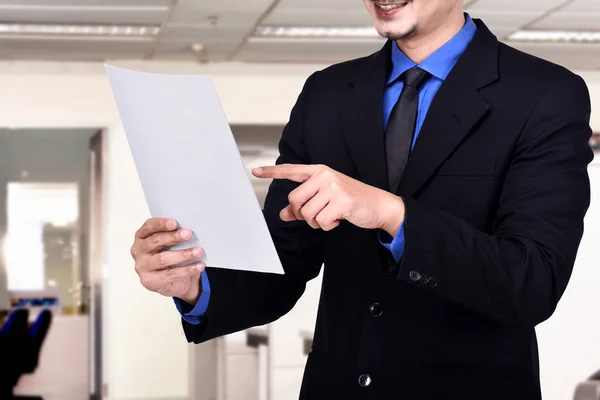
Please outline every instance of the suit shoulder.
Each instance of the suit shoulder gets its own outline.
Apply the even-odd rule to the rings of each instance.
[[[513,104],[517,107],[535,112],[552,113],[565,113],[569,110],[575,110],[583,115],[587,115],[591,110],[590,94],[586,83],[581,76],[560,65],[524,52],[504,44],[500,44],[499,66],[500,70],[500,85],[504,88],[520,95],[513,98]]]
[[[566,81],[574,82],[582,79],[580,77],[565,67],[517,49],[501,42],[499,50],[500,54],[499,60],[501,76],[509,76],[521,81],[525,87],[539,86],[540,89],[552,87],[558,83]]]
[[[348,80],[350,77],[355,75],[357,71],[364,67],[371,59],[377,55],[377,52],[370,55],[334,64],[327,67],[314,73],[310,78],[313,81],[315,81],[315,86],[325,87],[329,84],[336,84],[342,81]]]

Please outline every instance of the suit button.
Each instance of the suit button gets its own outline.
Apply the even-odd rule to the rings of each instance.
[[[372,380],[369,374],[361,374],[358,380],[359,385],[362,387],[367,387],[371,384]]]
[[[437,279],[435,277],[431,277],[428,282],[428,285],[432,288],[433,288],[437,287],[438,283]]]
[[[427,284],[429,277],[425,274],[421,274],[420,278],[418,280],[419,283],[423,284]]]
[[[410,280],[414,282],[418,282],[421,277],[421,275],[418,271],[412,270],[414,271],[410,271],[409,276]]]
[[[383,311],[381,305],[378,303],[374,303],[369,307],[369,311],[372,316],[376,318],[381,316]]]

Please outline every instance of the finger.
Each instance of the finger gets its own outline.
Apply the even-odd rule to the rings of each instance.
[[[302,207],[310,200],[319,193],[320,185],[320,181],[313,176],[309,180],[302,184],[297,188],[290,192],[288,196],[288,200],[291,207],[293,213],[298,220],[303,220],[304,218],[301,212]]]
[[[330,203],[330,204],[323,209],[316,217],[316,221],[321,228],[325,231],[329,231],[339,226],[340,222],[340,213],[335,206]]]
[[[330,201],[330,196],[325,192],[320,192],[311,199],[304,205],[300,211],[304,219],[313,229],[317,229],[322,228],[316,219],[316,217],[326,208]]]
[[[156,271],[163,270],[176,265],[199,258],[202,254],[202,248],[191,248],[193,249],[181,250],[165,251],[154,255],[150,257],[149,261],[147,261],[147,267],[149,271]]]
[[[192,231],[188,229],[183,229],[170,232],[162,232],[156,233],[141,241],[141,250],[143,254],[154,254],[169,246],[184,242],[192,238]]]
[[[175,230],[177,227],[177,221],[173,219],[169,218],[151,218],[146,221],[139,230],[135,234],[136,238],[145,239],[154,234],[158,232],[166,232]]]
[[[280,217],[283,221],[288,222],[296,221],[297,219],[294,214],[292,209],[289,205],[283,209],[280,213]]]
[[[286,179],[298,182],[304,182],[323,167],[319,165],[280,164],[282,165],[268,166],[253,169],[253,173],[256,177],[261,178],[282,179]]]

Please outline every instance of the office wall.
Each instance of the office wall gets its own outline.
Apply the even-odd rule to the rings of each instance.
[[[135,231],[148,216],[143,196],[108,84],[100,64],[18,63],[0,63],[0,128],[89,128],[106,127],[108,132],[104,211],[104,233],[105,295],[103,304],[104,340],[103,369],[110,399],[186,398],[189,392],[189,353],[171,300],[146,292],[141,286],[134,272],[129,250]],[[123,66],[154,71],[206,74],[213,76],[229,121],[238,124],[282,124],[286,122],[291,108],[308,73],[315,69],[310,66],[257,66],[176,64],[148,63],[132,64],[118,63]]]
[[[104,332],[104,378],[108,385],[109,398],[115,400],[167,398],[186,398],[189,392],[189,353],[171,300],[146,292],[139,284],[129,253],[134,231],[148,215],[141,189],[101,64],[15,63],[0,63],[0,127],[83,128],[105,127],[108,131],[103,233],[105,245],[103,259],[105,265]],[[209,74],[213,77],[229,121],[238,124],[281,124],[286,122],[291,108],[308,74],[318,67],[307,65],[242,65],[230,64],[204,65],[164,63],[118,63],[118,65],[153,71]],[[564,348],[576,357],[569,359],[570,365],[585,364],[592,354],[600,354],[600,344],[593,341],[598,332],[564,329],[549,325],[541,333],[542,359],[554,364],[542,369],[547,400],[564,399],[565,387],[572,384],[577,377],[569,375],[567,384],[561,383],[556,374],[565,374],[565,367],[557,349]],[[560,309],[561,315],[579,319],[594,318],[591,305],[600,302],[600,293],[570,291],[571,300]],[[597,110],[592,117],[592,126],[600,131],[600,73],[585,73]],[[594,282],[600,278],[600,270],[592,267],[599,262],[587,252],[574,278]],[[591,313],[584,316],[582,306]]]
[[[554,400],[572,398],[574,382],[583,380],[600,369],[600,343],[598,339],[600,332],[600,317],[596,308],[600,300],[597,286],[600,276],[598,269],[600,262],[600,255],[598,251],[598,243],[600,243],[600,154],[589,169],[592,186],[592,204],[585,220],[585,232],[570,283],[553,317],[538,327],[540,354],[540,365],[544,395],[544,399]]]

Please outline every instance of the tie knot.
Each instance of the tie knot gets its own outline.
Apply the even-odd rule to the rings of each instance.
[[[417,67],[413,67],[404,73],[404,85],[412,87],[419,89],[420,87],[429,76],[428,72],[422,69]]]

